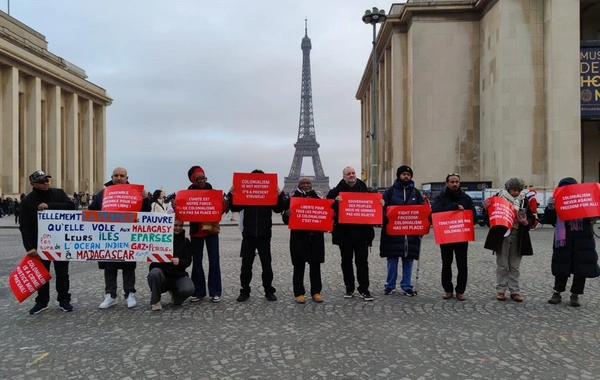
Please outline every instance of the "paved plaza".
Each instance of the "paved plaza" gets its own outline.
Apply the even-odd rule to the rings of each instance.
[[[383,296],[386,261],[378,256],[378,237],[370,257],[371,292],[375,297],[375,302],[366,302],[359,298],[344,299],[339,251],[326,236],[326,262],[323,268],[323,303],[295,304],[292,290],[292,268],[289,255],[289,233],[286,226],[274,226],[272,245],[277,303],[265,300],[260,283],[260,262],[256,260],[251,299],[245,303],[238,303],[240,258],[239,253],[241,238],[237,225],[223,226],[220,241],[224,292],[222,302],[216,304],[206,300],[171,308],[165,294],[162,312],[151,312],[146,278],[148,265],[139,262],[137,272],[138,307],[128,310],[121,295],[117,306],[103,311],[97,307],[103,298],[104,276],[95,263],[75,262],[70,266],[73,313],[63,313],[54,301],[48,310],[36,316],[27,315],[34,297],[19,305],[8,287],[8,276],[24,254],[19,229],[11,228],[14,217],[0,218],[0,335],[0,379],[394,379],[598,379],[600,375],[600,287],[597,279],[588,280],[581,308],[547,304],[553,282],[550,272],[552,229],[548,227],[531,232],[536,255],[522,259],[521,282],[525,303],[501,302],[495,300],[495,256],[482,247],[487,229],[476,227],[477,241],[470,245],[467,301],[443,300],[440,282],[441,255],[431,236],[424,237],[417,296],[412,298],[397,294]],[[52,282],[51,298],[57,297]]]

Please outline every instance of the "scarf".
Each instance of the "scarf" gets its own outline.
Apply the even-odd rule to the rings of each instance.
[[[583,219],[577,219],[566,221],[561,220],[557,215],[555,227],[555,248],[564,247],[566,244],[566,224],[568,223],[571,230],[574,231],[579,231],[583,230]]]
[[[510,192],[505,189],[503,189],[499,192],[499,196],[505,199],[512,204],[515,211],[515,215],[517,215],[516,213],[518,213],[519,209],[523,207],[524,203],[525,193],[521,192],[517,197],[513,197],[510,193]],[[518,228],[520,223],[515,219],[513,223],[513,229]]]

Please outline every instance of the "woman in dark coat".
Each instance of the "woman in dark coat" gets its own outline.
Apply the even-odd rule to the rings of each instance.
[[[567,279],[573,274],[573,281],[571,287],[570,305],[576,307],[580,306],[579,295],[584,293],[586,278],[600,277],[600,268],[598,264],[598,256],[595,246],[595,239],[592,230],[593,226],[589,218],[564,221],[559,218],[554,207],[555,199],[550,197],[544,216],[543,223],[555,226],[552,261],[551,267],[552,273],[555,277],[554,293],[548,301],[551,304],[558,304],[562,301],[561,293],[566,290]],[[559,182],[558,187],[577,184],[575,179],[568,177]]]
[[[294,268],[293,273],[293,289],[296,302],[301,303],[306,303],[304,283],[305,264],[308,263],[310,272],[310,290],[313,301],[318,302],[324,302],[321,296],[322,284],[320,266],[324,261],[325,256],[324,239],[324,233],[319,231],[299,230],[290,230],[290,250],[292,263]],[[304,177],[300,179],[299,184],[292,197],[320,198],[312,188],[312,184],[309,178]],[[289,218],[291,211],[288,203],[285,211],[282,216],[285,224],[288,224]]]
[[[514,209],[516,217],[510,230],[499,227],[490,228],[483,248],[494,250],[496,256],[496,275],[497,279],[496,292],[496,299],[500,301],[506,301],[505,291],[509,290],[511,299],[516,302],[523,302],[519,285],[521,256],[528,256],[534,254],[529,233],[535,222],[535,217],[529,207],[525,192],[523,192],[525,185],[524,180],[518,177],[512,177],[505,184],[505,188],[496,195],[510,202]],[[486,199],[483,204],[486,211],[492,201]],[[485,222],[489,225],[488,217]]]

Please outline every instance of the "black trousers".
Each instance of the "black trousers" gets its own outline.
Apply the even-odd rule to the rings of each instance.
[[[111,294],[112,298],[116,298],[117,294],[117,277],[118,269],[104,269],[105,287],[105,294]],[[135,269],[122,269],[123,283],[124,297],[127,298],[130,293],[135,293]]]
[[[304,279],[305,270],[306,266],[305,263],[293,266],[293,289],[295,297],[305,294]],[[322,284],[320,267],[320,263],[310,263],[309,265],[310,291],[311,295],[321,293],[322,289]]]
[[[251,290],[250,284],[252,279],[252,269],[256,253],[257,251],[261,262],[262,270],[262,281],[265,293],[266,294],[273,294],[277,291],[272,285],[273,278],[272,259],[270,247],[271,239],[270,237],[260,237],[244,236],[242,240],[241,251],[242,262],[240,278],[241,284],[240,292],[246,294],[250,294]]]
[[[570,291],[571,293],[576,295],[583,294],[585,285],[586,279],[585,277],[575,277],[574,275]],[[569,276],[555,276],[555,280],[554,291],[560,293],[565,291],[567,282]]]
[[[359,293],[367,292],[369,288],[368,248],[366,243],[349,242],[349,244],[343,244],[339,246],[341,254],[341,267],[346,288],[346,292],[351,293],[355,290],[355,279],[353,265],[353,257],[356,268],[356,278],[358,282],[358,289]]]
[[[68,261],[56,261],[42,260],[45,267],[49,272],[52,261],[54,263],[55,277],[54,279],[57,293],[57,302],[70,302],[71,298],[69,291],[69,284]],[[38,289],[38,294],[35,300],[36,303],[47,305],[50,299],[50,284],[48,282]]]
[[[461,243],[442,244],[440,245],[441,251],[442,264],[441,281],[444,291],[450,293],[454,291],[458,294],[465,293],[468,275],[467,256],[468,242],[459,242]],[[454,257],[456,257],[457,275],[457,282],[456,287],[453,286],[452,277],[452,265]]]
[[[161,300],[161,294],[168,291],[173,291],[174,305],[181,305],[188,297],[192,296],[195,290],[195,287],[192,281],[188,276],[176,277],[166,276],[160,268],[153,268],[149,273],[147,277],[148,282],[151,292],[151,304],[153,305]]]

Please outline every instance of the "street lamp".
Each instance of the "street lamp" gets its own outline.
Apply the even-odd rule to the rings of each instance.
[[[376,25],[379,23],[383,23],[387,18],[384,10],[373,7],[372,10],[366,10],[362,18],[363,22],[366,24],[371,24],[373,28],[372,53],[372,83],[371,87],[372,101],[372,113],[371,117],[372,123],[372,131],[367,133],[367,137],[371,136],[372,144],[372,168],[371,172],[372,188],[377,190],[378,186],[377,179],[378,175],[377,162],[377,102],[376,87],[377,65],[376,36]]]

